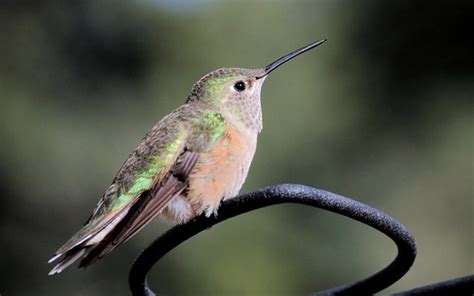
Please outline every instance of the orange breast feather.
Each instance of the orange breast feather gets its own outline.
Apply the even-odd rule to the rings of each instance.
[[[255,152],[256,144],[256,138],[248,135],[237,130],[234,126],[230,125],[226,129],[223,135],[214,148],[201,156],[195,169],[189,180],[189,185],[188,198],[192,205],[204,210],[215,209],[223,198],[229,198],[237,195],[247,175],[251,161]]]

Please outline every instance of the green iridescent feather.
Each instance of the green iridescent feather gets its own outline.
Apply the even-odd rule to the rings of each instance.
[[[104,227],[111,218],[129,205],[144,192],[151,189],[168,171],[185,148],[198,152],[208,151],[219,139],[223,135],[225,128],[225,119],[219,112],[204,111],[199,120],[192,116],[186,116],[187,110],[181,108],[180,112],[175,111],[164,118],[148,133],[140,144],[135,148],[121,168],[114,180],[97,205],[91,217],[81,230],[74,235],[68,242],[59,249],[57,253],[63,253],[73,246],[83,241]],[[184,116],[186,120],[176,120],[177,116]]]

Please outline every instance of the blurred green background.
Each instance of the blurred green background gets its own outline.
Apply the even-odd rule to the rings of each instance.
[[[128,295],[127,275],[135,256],[169,225],[155,221],[121,248],[86,270],[71,269],[49,278],[47,260],[84,222],[132,148],[160,118],[184,102],[193,83],[207,72],[226,66],[259,67],[292,50],[326,36],[329,42],[274,71],[263,87],[264,130],[243,192],[278,183],[303,183],[348,196],[385,211],[406,225],[417,239],[419,256],[407,275],[382,295],[473,272],[473,119],[474,71],[472,25],[473,1],[152,1],[58,1],[11,0],[0,3],[0,193],[2,197],[0,276],[1,295]],[[392,260],[397,250],[387,238],[356,222],[318,210],[295,205],[282,205],[249,213],[217,226],[177,248],[156,265],[149,278],[152,287],[168,295],[300,295],[350,282],[375,272]]]

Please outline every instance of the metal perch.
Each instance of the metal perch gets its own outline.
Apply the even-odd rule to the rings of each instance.
[[[202,215],[185,224],[176,226],[162,235],[143,251],[134,263],[129,274],[129,283],[132,294],[136,296],[148,296],[155,295],[148,286],[146,278],[148,273],[155,263],[175,247],[195,235],[223,221],[247,212],[272,205],[286,203],[298,203],[327,210],[354,219],[372,227],[386,235],[396,243],[398,250],[398,255],[389,265],[380,271],[362,280],[353,283],[317,293],[316,295],[354,294],[361,295],[373,294],[387,288],[402,277],[412,265],[416,256],[416,249],[415,240],[408,230],[400,223],[391,217],[378,210],[351,199],[333,193],[303,185],[291,184],[282,184],[261,189],[223,202],[219,209],[217,216],[206,217]]]

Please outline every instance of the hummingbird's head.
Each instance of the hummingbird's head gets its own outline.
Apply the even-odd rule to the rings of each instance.
[[[195,83],[186,103],[195,102],[201,102],[223,112],[227,113],[250,128],[254,128],[259,132],[262,128],[262,119],[260,98],[261,88],[268,74],[286,62],[299,55],[325,42],[325,39],[312,43],[288,54],[278,59],[265,67],[257,69],[233,68],[224,68],[216,70],[204,76]]]
[[[207,105],[213,109],[218,110],[227,114],[251,128],[256,128],[259,132],[261,129],[261,118],[260,95],[262,85],[265,79],[265,74],[264,69],[225,68],[224,68],[214,71],[202,77],[199,81],[195,83],[189,96],[187,102],[199,102]]]

